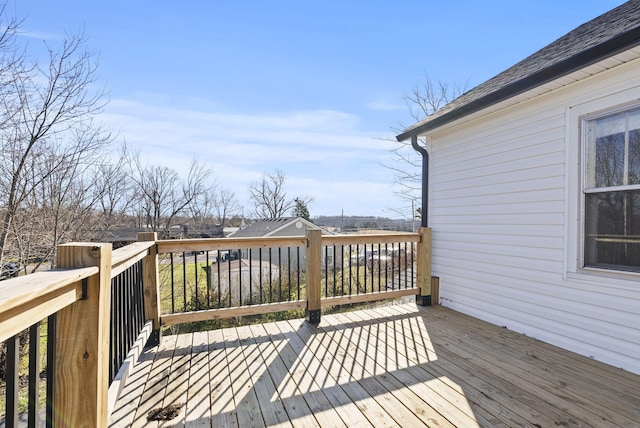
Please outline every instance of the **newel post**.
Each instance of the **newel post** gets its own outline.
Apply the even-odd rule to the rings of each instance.
[[[307,304],[306,313],[306,320],[310,323],[316,325],[320,324],[321,312],[321,272],[322,234],[321,230],[315,229],[307,229],[306,267]]]
[[[153,332],[147,344],[149,346],[159,345],[161,337],[160,320],[159,283],[157,245],[154,245],[149,248],[149,254],[142,260],[144,300],[144,307],[145,319],[153,321]],[[157,241],[157,232],[139,232],[137,236],[138,241]]]
[[[431,250],[432,232],[431,228],[425,227],[421,227],[417,230],[420,236],[420,241],[417,246],[417,267],[416,286],[420,288],[420,292],[416,297],[417,304],[424,306],[428,306],[432,304],[431,273]],[[438,302],[432,302],[436,304]]]
[[[58,312],[56,318],[54,384],[54,393],[52,405],[54,427],[104,427],[107,423],[109,369],[110,318],[112,245],[104,243],[71,243],[58,246],[57,268],[75,268],[95,266],[99,267],[99,272],[85,280],[82,285],[80,300]]]

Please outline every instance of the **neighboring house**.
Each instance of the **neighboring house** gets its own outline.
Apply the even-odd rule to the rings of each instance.
[[[257,221],[232,233],[229,237],[235,238],[242,237],[258,237],[281,236],[306,236],[306,229],[321,229],[317,226],[301,217],[284,217],[280,218],[266,219]]]
[[[221,252],[221,256],[207,268],[208,283],[213,293],[217,293],[226,298],[231,294],[231,298],[234,303],[248,304],[251,298],[251,303],[259,303],[262,289],[263,298],[268,300],[264,290],[269,289],[268,284],[282,280],[281,273],[286,276],[290,269],[295,269],[299,265],[304,269],[306,253],[306,247],[276,247],[274,248],[255,248],[250,251],[246,249]],[[283,218],[261,220],[253,223],[230,234],[228,238],[248,238],[306,236],[307,229],[320,229],[319,227],[301,217],[287,217]]]
[[[266,219],[257,221],[237,231],[229,236],[230,238],[247,237],[267,237],[306,236],[307,229],[322,229],[301,217],[284,217],[282,218]],[[263,260],[277,265],[281,265],[288,262],[292,267],[300,266],[304,270],[306,255],[306,247],[287,248],[274,248],[270,250],[266,249],[261,251],[255,250],[251,251],[250,258],[256,260]],[[242,258],[249,258],[249,254],[247,250],[243,250],[242,254]]]
[[[428,195],[428,224],[433,230],[433,275],[440,277],[440,304],[628,370],[640,374],[640,1],[631,1],[583,25],[495,77],[468,92],[398,136],[398,140],[424,141],[429,154],[422,152],[429,171],[423,178]]]

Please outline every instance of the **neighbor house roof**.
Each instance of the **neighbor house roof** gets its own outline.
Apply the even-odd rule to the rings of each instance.
[[[464,94],[434,113],[397,136],[397,141],[403,141],[454,121],[529,90],[624,51],[640,44],[640,0],[632,0],[578,27],[527,58]]]
[[[300,228],[305,231],[310,228],[314,229],[318,229],[318,226],[300,217],[283,217],[281,218],[265,219],[257,221],[229,235],[235,238],[238,237],[258,237],[269,236],[277,232],[298,221],[302,222],[303,228]]]

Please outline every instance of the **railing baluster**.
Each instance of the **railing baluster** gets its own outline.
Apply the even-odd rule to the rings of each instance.
[[[7,339],[6,344],[7,349],[6,352],[6,372],[5,376],[6,380],[6,419],[5,421],[8,428],[18,426],[18,402],[19,398],[18,394],[19,390],[19,351],[20,345],[19,334]]]
[[[281,252],[281,247],[278,247],[278,272],[279,292],[279,301],[282,301],[282,259],[281,255],[282,251]]]
[[[109,376],[111,380],[113,373],[113,368],[115,364],[115,358],[116,360],[118,342],[117,337],[117,333],[118,323],[113,321],[118,319],[118,313],[119,305],[116,303],[111,305],[110,313],[111,312],[110,337],[110,345],[109,343],[110,351]],[[117,280],[112,280],[112,293],[111,297],[114,302],[117,302],[117,291],[118,287],[114,284]]]
[[[183,311],[186,312],[187,308],[187,297],[186,276],[186,257],[185,252],[182,252],[182,266],[183,274],[182,278],[183,280]]]
[[[37,425],[39,405],[40,367],[40,339],[41,323],[38,322],[29,328],[29,372],[28,395],[28,424],[29,428],[35,428]]]
[[[344,284],[345,286],[344,279],[344,260],[345,256],[344,245],[341,245],[341,260],[340,264],[341,272],[341,295],[344,295]]]
[[[123,295],[125,311],[122,318],[123,329],[125,333],[124,339],[121,348],[120,361],[124,361],[129,348],[129,344],[134,342],[133,333],[134,322],[129,322],[129,318],[133,316],[133,279],[134,281],[133,270],[135,269],[135,265],[123,272]]]
[[[286,300],[290,301],[292,300],[291,283],[291,247],[287,247],[287,265],[288,273],[287,271],[288,292],[288,299]]]
[[[375,286],[373,286],[375,282],[375,278],[373,278],[373,272],[377,269],[377,291],[380,292],[381,290],[382,268],[381,259],[381,247],[382,249],[380,242],[377,245],[377,250],[373,250],[372,246],[372,255],[377,251],[378,257],[372,256],[372,262],[373,260],[372,267],[372,288],[371,292],[376,292]],[[375,262],[377,266],[373,266]]]
[[[137,265],[137,279],[135,283],[136,295],[133,301],[137,302],[137,314],[136,318],[138,321],[138,325],[136,329],[139,333],[143,327],[146,320],[144,313],[144,287],[143,272],[142,261],[139,261]]]
[[[229,304],[229,307],[232,307],[232,288],[231,267],[231,251],[233,250],[228,250],[228,264],[227,262],[228,268],[228,276],[227,274],[228,280],[228,287],[227,291]]]
[[[249,297],[248,304],[251,305],[253,304],[253,274],[252,269],[253,265],[252,254],[252,248],[248,248],[247,251],[248,258],[249,272],[249,287],[248,289],[249,293]]]
[[[218,304],[218,308],[222,308],[222,293],[221,284],[222,280],[221,273],[221,265],[222,261],[220,258],[220,252],[218,252],[218,259],[216,264],[217,274],[217,286]]]
[[[260,295],[259,304],[263,304],[264,300],[263,299],[263,282],[262,255],[262,248],[259,248],[259,289]]]
[[[359,243],[356,247],[357,260],[356,261],[356,277],[355,275],[356,282],[355,286],[356,290],[356,294],[359,294],[361,285],[360,282],[360,247]]]
[[[171,313],[175,313],[175,288],[174,267],[175,269],[174,262],[174,254],[172,251],[170,254],[170,266],[171,288]]]
[[[411,260],[410,267],[411,265],[411,280],[415,285],[415,274],[414,269],[415,261],[414,256],[415,258],[415,243],[412,243]]]
[[[242,251],[238,250],[238,256],[236,260],[237,260],[238,266],[238,286],[239,288],[238,293],[239,297],[238,304],[241,305],[243,304],[242,295],[242,269],[241,256],[241,252]]]
[[[201,309],[199,305],[198,280],[198,261],[197,259],[198,251],[193,251],[194,257],[194,281],[195,279],[194,289],[195,297],[194,295],[195,302],[195,306],[196,310],[197,310]]]
[[[273,292],[272,287],[273,283],[272,272],[272,265],[273,267],[272,260],[272,249],[273,248],[269,247],[269,266],[268,264],[269,272],[269,292],[268,301],[269,303],[273,302]]]
[[[364,270],[363,268],[364,274],[364,293],[368,292],[367,291],[367,271],[368,263],[367,250],[367,246],[365,243],[364,248]]]
[[[301,297],[301,282],[300,271],[301,273],[300,264],[300,247],[297,247],[297,258],[296,262],[297,276],[297,287],[298,299],[302,298]]]
[[[328,258],[328,247],[323,245],[322,250],[323,255],[324,253],[324,258],[323,269],[325,281],[324,293],[325,297],[329,297],[328,290],[328,264],[327,266]]]
[[[209,273],[207,280],[206,287],[207,305],[207,309],[210,309],[211,307],[210,284],[211,276],[212,276],[210,260],[209,255],[209,251],[206,251],[206,261],[205,261],[208,273]]]
[[[409,252],[407,244],[405,241],[404,246],[404,250],[401,257],[401,261],[399,264],[400,266],[400,263],[404,263],[404,267],[405,267],[403,271],[405,277],[405,281],[404,282],[405,288],[407,288],[409,283],[407,280],[407,272],[406,274],[407,268],[406,269],[407,263],[407,261],[409,256]],[[413,281],[411,281],[411,285],[413,288]]]
[[[57,314],[51,314],[47,320],[47,365],[46,388],[46,424],[47,428],[53,427],[54,413],[53,403],[55,402],[55,390],[54,386],[56,381],[55,374],[55,364],[56,358],[55,347],[55,341],[57,325]]]
[[[395,269],[395,253],[396,255],[395,247],[395,243],[391,243],[391,249],[387,255],[387,260],[385,268],[386,286],[387,290],[391,289],[393,291],[395,288],[395,279],[394,275]]]
[[[335,296],[337,292],[337,283],[336,270],[337,272],[336,265],[337,262],[336,257],[336,245],[332,245],[333,256],[332,260],[333,268],[333,295]]]

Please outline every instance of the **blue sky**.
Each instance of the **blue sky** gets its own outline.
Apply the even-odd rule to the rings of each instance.
[[[22,37],[34,51],[41,48],[44,40],[55,47],[67,32],[85,31],[88,48],[99,53],[99,83],[106,86],[111,99],[100,119],[133,149],[139,149],[147,162],[169,166],[182,173],[194,157],[209,164],[221,185],[233,190],[248,214],[252,209],[247,197],[247,184],[276,169],[286,174],[288,195],[312,196],[311,215],[367,215],[395,217],[410,216],[406,203],[394,196],[392,172],[380,165],[388,162],[390,145],[384,138],[393,138],[395,129],[413,124],[402,96],[429,75],[431,79],[472,87],[499,73],[577,26],[623,3],[619,0],[496,0],[424,1],[394,0],[253,1],[75,0],[10,0],[9,9],[24,20]]]

